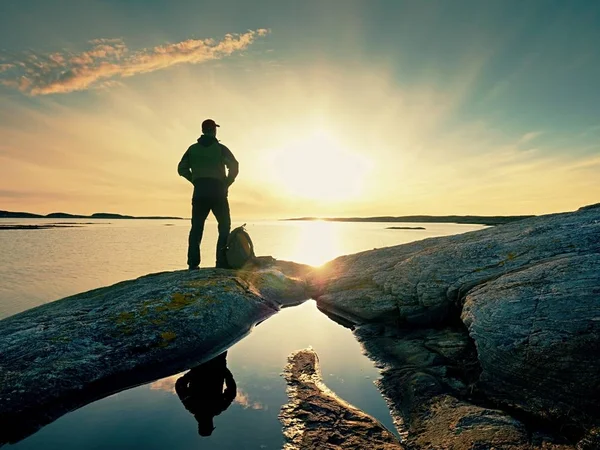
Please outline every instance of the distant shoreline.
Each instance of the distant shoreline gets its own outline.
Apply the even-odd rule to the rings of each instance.
[[[62,225],[58,224],[31,225],[18,225],[10,224],[8,225],[0,224],[0,231],[5,230],[31,230],[46,229],[67,228],[71,228],[80,227],[83,225],[71,224],[66,224]]]
[[[447,223],[481,225],[494,226],[534,217],[534,215],[504,216],[480,216],[468,215],[462,216],[458,215],[442,216],[418,215],[412,215],[408,216],[387,216],[365,217],[305,217],[277,219],[281,221],[319,221],[346,222],[370,222],[374,223],[381,222],[426,223]],[[82,215],[59,212],[56,212],[45,215],[26,212],[17,212],[0,210],[0,219],[8,218],[13,219],[124,219],[151,220],[190,220],[187,218],[172,216],[136,216],[102,212],[89,215]]]
[[[91,215],[81,215],[58,212],[43,215],[25,212],[15,212],[0,210],[0,218],[19,218],[17,219],[31,218],[46,219],[44,218],[59,219],[142,219],[149,220],[147,219],[158,220],[185,220],[181,217],[167,216],[133,216],[114,213],[95,213]]]
[[[461,216],[455,215],[445,216],[413,215],[411,216],[386,216],[370,217],[328,218],[308,217],[280,219],[284,221],[315,221],[352,222],[392,222],[415,223],[450,223],[480,225],[495,226],[526,219],[536,217],[532,215],[508,216],[471,216],[473,215]]]

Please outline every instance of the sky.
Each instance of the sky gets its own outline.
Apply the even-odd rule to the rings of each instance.
[[[229,194],[232,216],[251,218],[433,214],[539,214],[571,210],[600,201],[600,2],[589,0],[404,1],[400,0],[211,1],[115,0],[0,0],[0,209],[41,213],[60,211],[83,214],[112,211],[125,214],[189,216],[191,185],[177,174],[177,165],[186,149],[198,139],[202,119],[212,118],[221,125],[217,136],[239,160],[240,173]]]

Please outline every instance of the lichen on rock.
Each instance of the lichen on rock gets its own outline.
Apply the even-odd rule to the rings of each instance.
[[[16,441],[71,410],[118,391],[176,373],[209,359],[229,347],[248,333],[255,324],[274,314],[283,306],[295,304],[308,298],[305,281],[281,272],[306,270],[306,266],[285,263],[280,269],[274,261],[269,267],[250,271],[234,271],[210,269],[158,273],[58,300],[1,320],[0,352],[0,443]]]

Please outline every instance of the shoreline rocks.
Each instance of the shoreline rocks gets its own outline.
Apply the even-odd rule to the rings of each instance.
[[[506,404],[550,420],[559,420],[569,417],[582,421],[593,415],[600,419],[600,281],[600,253],[551,259],[519,271],[509,273],[472,290],[467,296],[461,317],[475,343],[482,371],[477,387],[485,392],[488,398],[500,404]]]
[[[494,444],[494,448],[553,449],[574,448],[575,442],[600,423],[600,319],[600,205],[592,205],[575,212],[542,216],[470,233],[431,239],[339,257],[311,274],[310,281],[319,309],[352,325],[368,356],[384,369],[379,385],[399,423],[408,430],[410,444],[415,448],[474,448],[489,439],[486,432],[493,429],[507,438]],[[454,422],[470,423],[469,432],[444,435],[436,425],[446,423],[452,417]],[[457,416],[457,411],[464,411],[464,420]]]
[[[226,349],[250,332],[254,325],[276,313],[281,307],[296,304],[308,298],[304,281],[284,274],[274,262],[269,269],[239,272],[217,269],[157,273],[73,296],[37,307],[2,320],[0,342],[0,444],[19,440],[67,412],[121,390],[174,374],[207,360]],[[284,269],[302,270],[302,266],[286,262]]]
[[[289,356],[284,375],[288,384],[288,403],[282,407],[280,416],[287,442],[284,447],[285,450],[301,450],[351,449],[366,448],[380,450],[400,450],[404,449],[397,437],[375,419],[340,398],[326,387],[322,380],[317,354],[311,349],[304,349],[296,352]]]

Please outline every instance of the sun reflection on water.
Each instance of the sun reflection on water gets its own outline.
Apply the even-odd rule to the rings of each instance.
[[[335,223],[324,221],[311,221],[299,223],[295,244],[291,246],[289,258],[293,261],[300,262],[314,266],[319,266],[336,257],[342,254],[341,238],[335,227]]]

